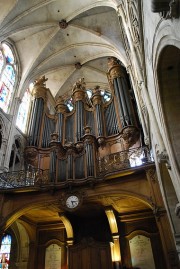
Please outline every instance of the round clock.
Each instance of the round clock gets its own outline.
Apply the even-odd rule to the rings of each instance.
[[[68,209],[74,209],[78,207],[80,202],[80,200],[78,196],[76,195],[71,195],[67,197],[65,203]]]

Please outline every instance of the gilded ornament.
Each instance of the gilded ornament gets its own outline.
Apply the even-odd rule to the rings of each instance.
[[[56,112],[59,113],[65,113],[66,111],[66,105],[64,103],[64,98],[63,100],[62,96],[59,96],[56,101]]]
[[[46,84],[45,84],[48,79],[49,78],[45,78],[45,76],[40,77],[39,79],[35,80],[33,90],[33,96],[36,98],[44,98],[42,99],[46,100],[47,91],[48,89],[46,88]]]
[[[125,127],[122,131],[122,134],[121,135],[124,140],[127,147],[128,148],[130,148],[132,146],[138,141],[140,134],[139,129],[138,131],[137,127],[133,126],[127,126],[129,127]]]
[[[112,57],[108,58],[108,71],[109,75],[112,80],[119,77],[124,77],[124,72],[121,65],[120,65],[118,61],[115,57]]]

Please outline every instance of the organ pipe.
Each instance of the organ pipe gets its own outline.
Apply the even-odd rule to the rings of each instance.
[[[63,141],[63,135],[64,119],[64,115],[66,111],[66,106],[65,106],[63,98],[60,96],[59,96],[56,102],[56,112],[57,116],[56,131],[58,133],[59,141],[60,142],[62,143]]]
[[[86,128],[85,126],[85,137],[84,135],[85,141],[84,139],[85,145],[86,159],[87,173],[87,177],[91,177],[95,176],[94,155],[94,150],[93,146],[94,142],[94,137],[91,133],[91,128],[87,126]]]
[[[92,97],[88,99],[85,86],[84,79],[78,80],[74,85],[72,91],[72,97],[74,108],[70,113],[62,97],[58,97],[55,103],[56,115],[50,115],[47,108],[49,105],[48,100],[49,92],[44,83],[46,79],[40,79],[36,83],[33,92],[34,97],[29,125],[29,140],[26,154],[28,162],[27,163],[39,168],[45,169],[49,169],[49,173],[50,181],[57,182],[63,182],[69,179],[73,180],[91,177],[96,177],[97,172],[96,168],[101,159],[107,154],[125,150],[135,145],[139,138],[139,132],[137,127],[135,126],[136,120],[132,105],[128,88],[128,84],[123,69],[117,60],[114,58],[109,61],[109,69],[108,74],[111,84],[111,94],[105,96],[112,96],[108,100],[101,95],[100,87],[96,86],[92,91]]]
[[[83,136],[84,120],[84,106],[82,101],[81,100],[77,100],[79,101],[76,101],[76,141],[80,141],[82,136]]]
[[[43,122],[44,105],[46,101],[46,97],[47,89],[45,86],[44,82],[46,81],[44,77],[37,80],[36,79],[33,90],[34,101],[33,101],[32,118],[30,125],[29,134],[28,134],[30,138],[30,145],[38,147],[40,142],[41,128],[42,120]]]
[[[93,91],[92,102],[95,107],[96,120],[97,124],[97,136],[99,137],[104,136],[103,125],[102,109],[101,105],[102,103],[102,99],[100,89],[99,85],[98,87],[97,85]]]
[[[76,111],[75,119],[76,125],[75,129],[76,128],[75,132],[76,142],[81,140],[82,136],[83,136],[84,122],[84,109],[85,91],[85,86],[84,79],[81,79],[77,82],[76,82],[73,88],[73,98],[75,103]]]
[[[49,170],[50,174],[50,181],[55,181],[56,175],[56,156],[55,151],[52,151],[50,154],[50,172]]]
[[[120,120],[120,121],[122,128],[126,127],[127,126],[134,125],[136,121],[135,120],[135,116],[133,112],[132,103],[131,105],[130,95],[126,78],[125,73],[122,66],[119,63],[116,58],[112,57],[108,59],[109,70],[108,71],[109,76],[112,82],[114,87],[114,91],[116,99],[118,109],[117,109]]]

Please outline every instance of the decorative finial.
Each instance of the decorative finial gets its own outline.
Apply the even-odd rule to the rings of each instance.
[[[35,80],[34,85],[34,86],[38,86],[45,87],[46,86],[45,83],[48,79],[49,78],[45,78],[45,75]]]
[[[85,88],[86,83],[84,82],[84,78],[80,78],[73,86],[72,90],[74,93],[74,90],[79,89],[80,89],[84,90]]]

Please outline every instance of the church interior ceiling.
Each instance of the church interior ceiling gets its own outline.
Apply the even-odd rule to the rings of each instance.
[[[103,1],[88,0],[84,1],[78,0],[75,3],[73,0],[63,1],[46,1],[38,0],[34,1],[10,0],[0,4],[1,13],[0,16],[0,41],[9,39],[15,46],[20,64],[19,93],[20,95],[27,87],[29,82],[32,82],[39,77],[45,75],[48,79],[47,86],[55,98],[61,95],[68,95],[71,91],[73,84],[81,77],[85,77],[86,88],[92,88],[97,85],[104,89],[108,89],[108,83],[106,74],[107,70],[107,57],[114,56],[121,60],[122,64],[126,66],[127,62],[125,51],[123,47],[121,32],[117,14],[118,1],[111,0]]]

